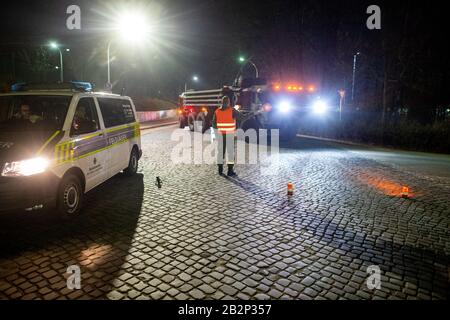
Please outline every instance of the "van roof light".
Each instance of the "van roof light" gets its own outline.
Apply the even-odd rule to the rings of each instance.
[[[68,90],[86,92],[91,92],[93,89],[93,85],[89,82],[73,81],[68,82],[60,83],[27,83],[23,82],[14,84],[11,87],[11,91],[15,92],[28,91],[63,90]]]

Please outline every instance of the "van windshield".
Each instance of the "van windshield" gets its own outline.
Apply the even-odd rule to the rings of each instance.
[[[41,131],[58,130],[62,129],[69,105],[71,100],[71,96],[30,95],[13,95],[9,96],[0,96],[0,131]]]

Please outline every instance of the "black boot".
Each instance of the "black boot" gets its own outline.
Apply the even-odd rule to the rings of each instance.
[[[228,170],[227,175],[230,177],[236,176],[237,175],[234,170],[234,165],[229,164],[228,166]]]
[[[219,164],[218,167],[218,173],[219,175],[223,175],[223,164]]]

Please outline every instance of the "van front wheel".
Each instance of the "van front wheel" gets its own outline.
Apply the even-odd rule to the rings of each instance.
[[[70,218],[78,215],[80,211],[84,195],[82,186],[80,180],[76,175],[72,174],[67,174],[62,180],[58,191],[57,200],[57,210],[61,217],[66,218]]]
[[[130,155],[130,158],[128,166],[124,171],[125,175],[130,176],[131,176],[137,173],[138,167],[139,156],[137,151],[134,147]]]

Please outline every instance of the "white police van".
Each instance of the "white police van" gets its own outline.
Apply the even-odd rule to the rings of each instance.
[[[136,173],[141,155],[140,127],[133,102],[129,97],[106,93],[92,92],[90,83],[72,82],[52,85],[34,85],[20,84],[12,86],[13,92],[0,95],[0,211],[19,209],[31,210],[54,205],[64,218],[79,214],[84,194],[121,171],[128,175],[132,175]]]

